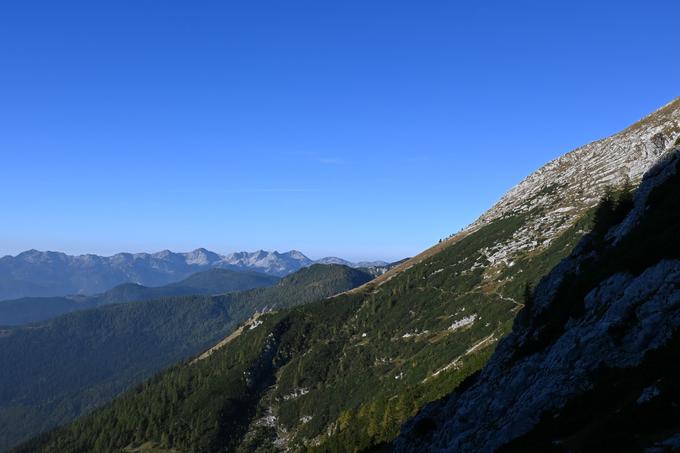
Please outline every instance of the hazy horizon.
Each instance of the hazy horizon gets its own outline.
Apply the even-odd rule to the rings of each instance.
[[[255,249],[251,250],[234,250],[226,251],[214,250],[204,247],[198,247],[190,250],[173,250],[169,249],[153,250],[128,251],[124,250],[112,253],[94,253],[90,252],[80,253],[71,253],[60,250],[54,250],[30,248],[13,253],[4,253],[0,254],[0,258],[7,256],[15,257],[23,253],[35,250],[39,252],[50,253],[48,252],[64,253],[71,256],[78,256],[95,255],[107,258],[119,254],[154,254],[168,251],[179,254],[192,252],[197,250],[202,249],[224,256],[234,253],[253,253],[261,251],[284,254],[291,252],[300,252],[313,261],[317,261],[326,258],[338,258],[353,262],[364,262],[381,261],[392,262],[410,257],[405,256],[396,260],[386,260],[379,257],[375,258],[361,258],[355,259],[347,258],[343,256],[335,255],[311,256],[304,251],[296,249],[274,250]]]

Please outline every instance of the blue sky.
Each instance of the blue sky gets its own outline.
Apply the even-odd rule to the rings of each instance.
[[[508,189],[545,162],[584,143],[616,132],[680,94],[677,24],[680,8],[677,1],[497,1],[475,2],[433,1],[85,1],[37,2],[30,0],[0,4],[0,254],[13,254],[29,248],[110,254],[120,251],[190,250],[201,246],[220,252],[261,249],[299,249],[314,259],[332,254],[352,259],[396,259],[416,253],[474,220]]]

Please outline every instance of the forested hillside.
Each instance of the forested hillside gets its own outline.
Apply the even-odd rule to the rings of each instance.
[[[355,287],[370,280],[371,276],[363,272],[342,266],[313,265],[283,279],[275,286],[212,297],[203,296],[179,297],[107,306],[65,315],[46,322],[23,327],[5,328],[0,334],[0,363],[12,365],[0,367],[0,451],[39,432],[69,421],[105,402],[132,385],[141,382],[165,367],[193,356],[208,348],[233,331],[235,327],[258,311],[279,309],[318,300]]]
[[[222,269],[213,269],[196,273],[181,281],[160,287],[148,287],[133,283],[119,285],[101,294],[89,296],[45,297],[23,298],[14,300],[0,301],[0,326],[20,325],[45,320],[63,314],[108,304],[155,299],[165,297],[188,295],[213,295],[274,285],[280,278],[260,273],[247,271],[237,271]]]
[[[522,304],[513,300],[567,254],[592,220],[586,216],[546,252],[517,263],[527,277],[514,280],[506,289],[508,296],[490,292],[471,291],[482,279],[482,269],[475,273],[462,272],[479,257],[480,250],[512,234],[521,217],[495,222],[378,287],[370,284],[352,293],[259,318],[261,325],[251,328],[206,359],[194,364],[179,365],[111,404],[50,437],[45,449],[70,451],[111,450],[146,444],[182,450],[207,449],[214,452],[221,445],[245,449],[281,446],[342,451],[349,441],[358,449],[377,445],[397,435],[400,425],[426,403],[451,391],[467,376],[481,367],[493,350],[496,341],[510,330],[513,317]]]

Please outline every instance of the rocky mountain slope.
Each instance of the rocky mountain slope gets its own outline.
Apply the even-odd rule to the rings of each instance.
[[[463,232],[400,265],[366,285],[335,298],[260,317],[255,329],[244,329],[242,334],[205,360],[172,371],[92,415],[31,446],[38,449],[139,448],[145,446],[178,450],[305,451],[362,451],[390,442],[399,433],[400,425],[428,403],[449,394],[488,360],[499,341],[510,332],[515,315],[523,307],[525,293],[566,257],[597,220],[599,201],[610,189],[625,194],[640,181],[642,173],[670,153],[679,136],[680,100],[675,101],[623,132],[580,149],[547,165],[507,194],[494,208]],[[158,398],[178,394],[177,398]]]
[[[224,269],[209,269],[192,275],[178,282],[158,287],[148,287],[132,283],[119,285],[101,294],[90,296],[36,297],[0,301],[0,326],[20,325],[45,320],[63,314],[109,304],[146,300],[164,297],[188,295],[214,295],[274,285],[280,278],[258,272],[240,271],[235,271]]]
[[[0,410],[0,452],[20,441],[88,412],[130,387],[137,384],[175,362],[189,358],[207,349],[232,332],[241,323],[256,313],[308,303],[361,285],[373,277],[363,271],[335,265],[312,265],[284,278],[274,286],[216,296],[186,296],[111,305],[64,315],[49,321],[28,326],[0,329]],[[189,280],[195,283],[203,275]]]
[[[677,364],[680,357],[680,187],[680,146],[677,152],[651,169],[637,193],[634,204],[625,217],[600,215],[600,224],[581,242],[572,255],[558,266],[543,280],[518,316],[511,335],[502,342],[486,367],[460,389],[444,399],[427,407],[407,426],[395,445],[397,452],[428,451],[488,452],[495,451],[636,451],[660,452],[680,450],[680,369]]]
[[[506,240],[494,244],[483,251],[483,257],[469,268],[484,267],[485,280],[492,281],[523,257],[546,249],[599,201],[608,189],[633,188],[639,184],[644,174],[675,147],[680,139],[680,97],[632,126],[613,136],[594,142],[561,156],[533,173],[508,192],[488,211],[462,233],[449,240],[456,241],[459,237],[474,233],[484,226],[501,220],[520,216],[524,217],[523,224]]]

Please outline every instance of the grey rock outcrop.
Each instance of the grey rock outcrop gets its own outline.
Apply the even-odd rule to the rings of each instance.
[[[511,216],[526,215],[527,219],[524,225],[514,233],[510,240],[498,244],[486,251],[487,259],[491,264],[485,273],[489,279],[495,278],[499,268],[506,267],[528,253],[536,253],[546,248],[572,225],[584,212],[597,204],[608,188],[619,189],[625,186],[637,187],[646,173],[669,154],[678,144],[680,137],[680,97],[623,131],[604,139],[596,141],[572,151],[550,162],[530,175],[509,191],[490,209],[466,229],[470,233],[494,221]]]
[[[680,398],[677,360],[680,355],[680,200],[678,196],[680,157],[674,152],[650,170],[638,190],[633,207],[624,219],[601,237],[586,236],[570,256],[554,269],[537,287],[530,304],[519,314],[512,333],[502,341],[486,367],[446,398],[430,405],[405,426],[394,446],[396,452],[429,451],[473,452],[510,451],[583,451],[601,443],[614,442],[608,437],[617,430],[626,450],[672,451],[680,432],[677,409]],[[645,406],[654,404],[659,407],[645,413]]]

